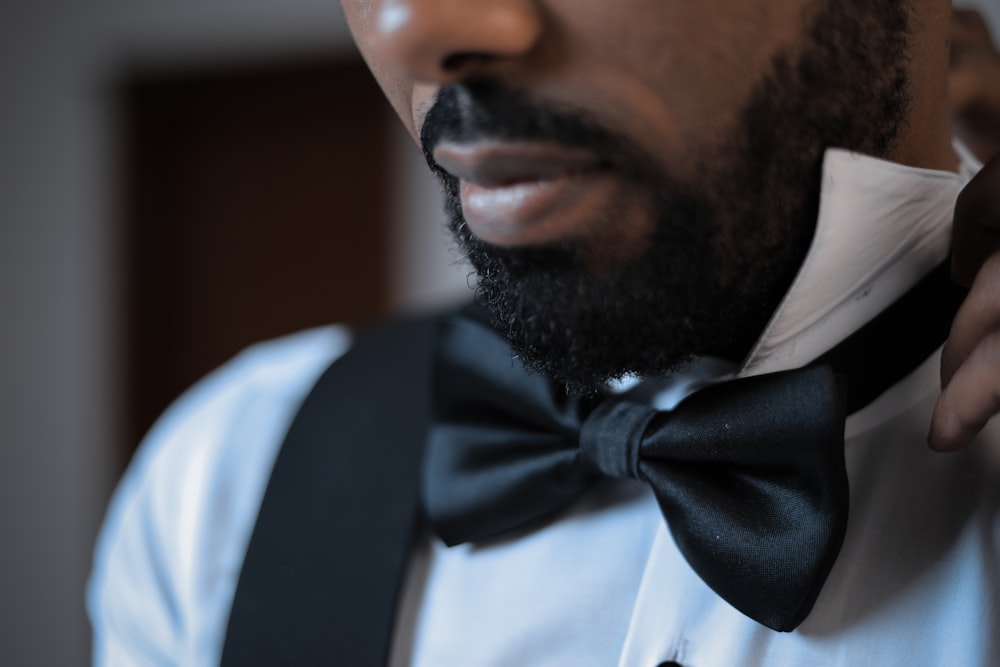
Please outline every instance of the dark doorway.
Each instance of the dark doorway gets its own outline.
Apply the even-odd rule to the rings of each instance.
[[[326,322],[360,323],[383,311],[388,301],[389,158],[387,105],[361,61],[326,60],[201,71],[131,73],[121,88],[124,165],[123,249],[126,255],[125,318],[125,435],[133,447],[166,405],[193,382],[250,343]]]

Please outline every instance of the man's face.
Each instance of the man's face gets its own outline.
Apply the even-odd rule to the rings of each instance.
[[[902,0],[701,0],[341,0],[359,47],[394,107],[442,181],[453,232],[479,274],[479,294],[522,359],[577,391],[588,391],[623,373],[662,374],[696,354],[716,353],[739,360],[761,331],[806,253],[815,223],[820,163],[824,149],[834,145],[884,156],[905,114],[905,13]]]

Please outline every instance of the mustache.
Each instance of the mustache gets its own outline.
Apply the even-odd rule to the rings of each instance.
[[[433,156],[434,149],[442,142],[469,143],[485,140],[543,142],[571,149],[585,149],[597,154],[601,163],[628,173],[648,171],[652,162],[628,139],[608,129],[584,111],[558,108],[552,104],[534,101],[523,92],[492,79],[478,79],[447,85],[441,88],[421,127],[421,144],[425,159],[432,170],[448,184],[455,179],[438,165]]]

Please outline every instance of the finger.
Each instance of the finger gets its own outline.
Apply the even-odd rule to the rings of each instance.
[[[944,452],[954,451],[968,445],[975,436],[1000,409],[1000,333],[995,332],[984,338],[955,373],[951,381],[942,393],[935,407],[927,443],[934,450]]]
[[[959,309],[952,324],[949,335],[942,354],[941,369],[941,379],[942,387],[947,388],[960,365],[964,365],[981,341],[996,331],[1000,330],[1000,253],[989,259],[982,268],[971,290]]]
[[[961,192],[956,203],[952,239],[952,254],[951,271],[953,279],[960,284],[968,286],[973,283],[980,269],[988,258],[1000,248],[1000,155],[989,162]],[[1000,282],[1000,274],[993,279]]]

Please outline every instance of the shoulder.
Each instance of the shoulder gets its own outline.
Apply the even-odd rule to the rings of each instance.
[[[259,435],[282,435],[287,423],[322,371],[348,349],[351,335],[343,327],[325,327],[306,331],[252,346],[203,379],[184,394],[166,411],[152,428],[140,448],[123,483],[124,488],[149,469],[169,478],[194,472],[198,464],[236,454],[242,458],[256,452],[254,445],[259,441],[274,439]]]
[[[146,437],[114,495],[96,548],[95,563],[88,590],[88,607],[95,629],[95,664],[210,664],[217,661],[225,624],[245,550],[270,471],[291,420],[320,374],[350,347],[350,334],[342,327],[324,327],[253,346],[198,383],[169,408]]]

